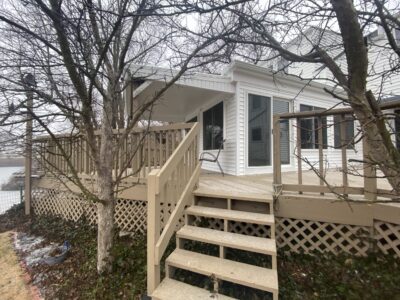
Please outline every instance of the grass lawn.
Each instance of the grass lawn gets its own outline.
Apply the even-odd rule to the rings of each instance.
[[[49,241],[62,243],[66,239],[72,244],[72,250],[68,258],[63,264],[56,266],[35,266],[30,271],[33,277],[45,275],[41,283],[45,298],[52,299],[137,299],[146,290],[146,240],[144,236],[139,235],[135,238],[115,236],[113,272],[106,276],[98,276],[96,272],[96,231],[93,227],[80,223],[66,222],[57,218],[43,217],[36,217],[31,221],[16,216],[22,212],[15,210],[5,215],[0,216],[0,231],[13,226],[18,230],[45,237]],[[285,254],[281,252],[278,256],[280,299],[400,299],[400,261],[390,257],[372,255],[366,258],[353,258],[346,255],[337,256],[317,254],[312,256],[300,254]],[[240,299],[268,299],[268,297],[247,294]],[[224,287],[229,294],[234,289],[230,284]]]

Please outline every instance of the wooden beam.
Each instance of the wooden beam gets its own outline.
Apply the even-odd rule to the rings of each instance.
[[[364,159],[367,163],[364,164],[364,178],[363,176],[364,182],[364,189],[365,193],[364,193],[367,200],[371,201],[375,201],[377,198],[377,185],[376,170],[374,166],[372,164],[368,163],[370,160],[370,156],[369,154],[371,150],[367,142],[365,137],[363,137],[363,155]]]
[[[279,186],[282,182],[281,173],[281,162],[280,141],[280,120],[279,116],[275,115],[273,117],[273,166],[274,184]]]
[[[361,195],[365,192],[363,187],[346,187],[330,186],[332,187],[318,185],[288,184],[283,184],[282,186],[282,190],[285,191],[292,191],[296,192],[301,191],[301,192],[320,193],[328,193],[349,194],[356,194]]]
[[[298,112],[290,113],[286,113],[278,114],[281,119],[303,118],[330,116],[334,115],[349,114],[353,114],[353,111],[354,112],[352,108],[340,108],[336,109],[327,109],[311,111]],[[384,110],[396,108],[400,107],[400,100],[398,101],[387,102],[380,104],[381,109]]]
[[[296,121],[296,141],[297,157],[298,183],[300,186],[302,183],[302,158],[301,139],[301,122],[299,118],[297,118]],[[300,192],[299,190],[299,194],[302,194],[301,190]]]
[[[345,126],[348,126],[344,114],[342,114],[339,121],[340,123],[340,143],[341,147],[342,163],[342,183],[344,187],[348,187],[348,177],[347,158],[347,145],[348,141],[346,141],[346,130]]]

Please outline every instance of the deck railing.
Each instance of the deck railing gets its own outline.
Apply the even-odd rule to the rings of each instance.
[[[163,255],[172,236],[176,230],[185,207],[190,204],[193,199],[192,192],[198,182],[200,171],[200,164],[198,158],[198,153],[199,123],[195,124],[164,165],[160,170],[154,170],[149,174],[147,184],[147,200],[148,198],[147,225],[147,285],[149,296],[160,283],[160,262]]]
[[[370,164],[365,163],[363,167],[363,172],[364,186],[360,187],[350,186],[348,178],[349,172],[348,168],[347,149],[349,144],[346,140],[346,126],[349,126],[346,120],[346,116],[353,114],[352,108],[335,109],[289,113],[273,115],[273,179],[276,195],[286,191],[302,193],[319,193],[322,195],[325,193],[336,193],[342,195],[364,195],[367,200],[376,200],[378,195],[386,198],[397,197],[392,191],[378,188],[377,183],[376,168]],[[324,150],[323,133],[324,123],[323,119],[330,116],[339,116],[340,146],[342,182],[341,186],[328,185],[323,176],[324,172]],[[303,182],[303,162],[301,134],[301,120],[308,118],[315,118],[317,121],[316,133],[318,138],[316,143],[318,147],[318,167],[313,167],[318,174],[319,178],[319,185],[307,184]],[[294,157],[297,161],[297,184],[289,184],[282,182],[281,157],[280,141],[281,135],[281,123],[287,120],[296,120],[294,125],[296,141]],[[400,107],[400,101],[394,101],[381,104],[381,110],[387,110]],[[369,153],[370,149],[363,138],[363,158],[360,162],[368,161]]]
[[[171,155],[176,149],[193,125],[192,123],[176,123],[171,125],[161,126],[154,126],[146,128],[134,128],[128,135],[124,135],[124,130],[115,130],[114,135],[114,145],[116,145],[116,150],[113,158],[114,172],[114,176],[118,176],[122,178],[131,176],[145,178],[154,169],[161,169]],[[50,137],[40,137],[35,140],[35,148],[36,156],[39,166],[44,173],[69,174],[74,170],[78,174],[82,176],[87,175],[94,175],[96,171],[93,158],[89,149],[88,143],[84,135],[78,134],[73,135],[56,135],[57,141]],[[100,132],[96,132],[96,145],[100,145]]]

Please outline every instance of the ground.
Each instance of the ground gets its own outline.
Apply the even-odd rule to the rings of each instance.
[[[63,264],[56,266],[35,266],[29,269],[32,278],[47,299],[137,299],[146,291],[146,252],[145,237],[138,234],[135,238],[115,236],[115,245],[113,252],[115,259],[112,273],[107,276],[98,276],[96,272],[96,229],[82,222],[78,223],[68,222],[52,217],[35,217],[30,220],[23,215],[22,208],[10,210],[6,215],[0,215],[0,232],[13,230],[43,237],[48,245],[52,242],[61,243],[67,239],[72,245],[71,253]],[[302,254],[286,254],[281,250],[278,258],[280,294],[280,299],[400,299],[400,261],[391,257],[376,255],[371,255],[366,258],[353,258],[346,255],[337,256],[316,254],[311,256]],[[224,285],[225,293],[235,293],[242,299],[266,299],[262,296],[250,296],[243,289],[236,290],[230,285]],[[249,257],[249,261],[255,258]]]
[[[32,299],[32,294],[30,289],[24,279],[24,274],[23,270],[20,265],[18,258],[13,248],[12,241],[13,232],[5,232],[0,234],[0,270],[3,270],[0,273],[0,294],[3,299],[8,299],[27,300]]]

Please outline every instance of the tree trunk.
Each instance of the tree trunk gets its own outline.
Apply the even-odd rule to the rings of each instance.
[[[99,274],[111,271],[112,256],[110,252],[113,244],[114,220],[114,202],[113,169],[113,159],[114,155],[113,146],[113,141],[112,118],[113,109],[111,101],[104,99],[103,116],[101,132],[101,144],[99,157],[98,178],[98,197],[100,201],[97,206],[98,222],[98,244],[97,269]]]
[[[395,147],[391,138],[391,136],[386,126],[385,119],[371,92],[367,92],[366,94],[357,96],[356,99],[364,99],[364,105],[356,105],[357,101],[354,99],[351,103],[356,116],[360,123],[364,137],[371,150],[368,157],[366,157],[367,163],[381,170],[395,191],[400,194],[400,165],[399,152]],[[373,103],[370,106],[369,103]]]
[[[112,257],[110,253],[111,248],[113,244],[114,220],[114,201],[108,199],[106,203],[97,203],[98,224],[97,251],[97,269],[99,274],[107,273],[111,271],[112,261]]]
[[[394,190],[400,194],[400,153],[394,146],[389,132],[386,126],[386,121],[376,100],[372,93],[367,90],[368,60],[367,48],[366,48],[357,13],[352,0],[331,0],[332,6],[335,11],[343,40],[348,68],[347,91],[349,102],[361,126],[363,135],[370,149],[369,157],[365,158],[368,164],[378,168],[382,171]]]

